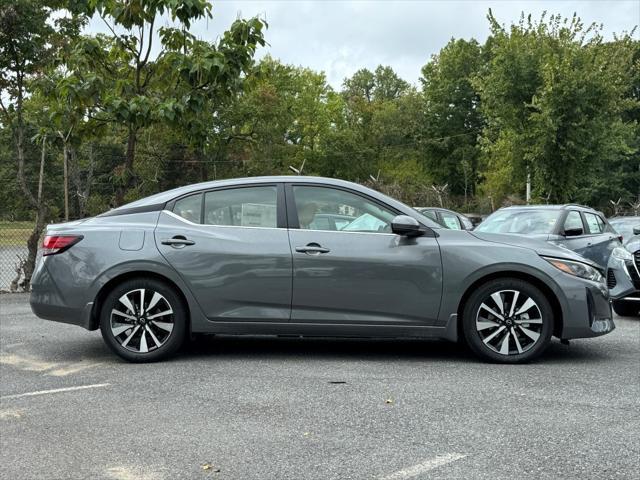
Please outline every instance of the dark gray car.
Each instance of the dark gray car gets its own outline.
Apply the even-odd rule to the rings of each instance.
[[[571,252],[542,242],[513,236],[448,230],[407,206],[376,191],[346,181],[308,177],[266,177],[219,181],[187,186],[149,197],[87,220],[47,226],[44,255],[32,280],[31,308],[39,317],[101,330],[104,340],[117,354],[130,361],[154,361],[175,352],[189,333],[383,337],[433,337],[456,341],[462,338],[483,359],[509,363],[529,361],[542,353],[553,335],[563,339],[600,336],[614,329],[607,288],[596,264]],[[328,216],[341,222],[318,221]]]
[[[605,270],[612,251],[621,245],[621,238],[609,224],[603,214],[589,207],[572,204],[565,205],[535,205],[506,207],[498,210],[492,214],[475,229],[479,232],[504,233],[520,235],[547,241],[551,243],[571,250],[597,263],[601,269]]]

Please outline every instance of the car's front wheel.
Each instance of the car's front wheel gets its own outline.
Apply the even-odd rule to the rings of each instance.
[[[117,354],[128,361],[137,362],[157,361],[170,355],[177,351],[183,342],[187,328],[187,313],[181,299],[173,288],[155,279],[140,278],[128,280],[115,287],[104,300],[100,318],[100,328],[105,343]]]
[[[538,288],[528,282],[513,278],[491,280],[475,290],[467,300],[463,313],[463,332],[465,340],[472,350],[481,357],[488,360],[503,363],[522,363],[530,361],[539,356],[549,345],[553,329],[553,311],[547,298]]]

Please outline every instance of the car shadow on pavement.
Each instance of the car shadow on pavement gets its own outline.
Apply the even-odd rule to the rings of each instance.
[[[201,357],[212,357],[292,360],[316,358],[320,360],[366,360],[437,361],[467,363],[483,363],[469,349],[456,343],[438,340],[416,339],[367,339],[345,338],[305,338],[242,336],[223,336],[201,335],[186,343],[179,357],[186,359]],[[597,348],[587,343],[581,344],[562,345],[555,339],[537,362],[568,363],[608,360],[615,356],[603,349]]]
[[[182,350],[181,357],[215,356],[271,359],[288,359],[311,358],[345,360],[376,360],[391,359],[414,360],[448,360],[475,361],[475,357],[465,348],[455,343],[440,341],[417,339],[401,339],[331,338],[316,338],[253,336],[222,336],[202,335],[185,344]]]

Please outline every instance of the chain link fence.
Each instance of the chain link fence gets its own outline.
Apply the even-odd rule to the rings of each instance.
[[[28,254],[27,241],[32,232],[34,225],[31,221],[0,221],[0,293],[25,291],[20,284],[24,278],[22,270]],[[413,200],[417,203],[413,206],[441,206],[450,207],[448,199],[438,195],[437,190],[424,189],[424,193]],[[370,182],[370,186],[385,193],[398,197],[402,197],[402,187],[396,184],[386,185]],[[639,211],[632,208],[624,208],[620,205],[615,212],[604,212],[610,215],[614,213],[618,215],[637,215]],[[38,259],[42,256],[39,251]],[[42,240],[38,242],[39,248]],[[482,211],[491,210],[486,208]]]
[[[0,221],[0,293],[22,291],[18,284],[23,280],[22,268],[27,258],[28,252],[27,245],[27,241],[33,230],[34,223],[26,221]]]

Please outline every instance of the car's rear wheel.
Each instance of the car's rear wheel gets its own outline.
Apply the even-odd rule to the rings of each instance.
[[[547,298],[541,291],[529,282],[513,278],[492,280],[475,290],[467,300],[463,314],[463,332],[466,342],[475,353],[487,360],[503,363],[522,363],[530,361],[539,356],[549,345],[553,329],[553,311]]]
[[[100,328],[104,341],[116,354],[131,362],[147,362],[160,360],[176,352],[184,341],[187,323],[187,313],[181,299],[174,289],[162,282],[154,279],[141,278],[128,280],[115,287],[104,300],[100,319]]]
[[[615,313],[621,316],[640,316],[640,302],[633,301],[629,301],[622,299],[624,300],[614,300],[612,306]]]

